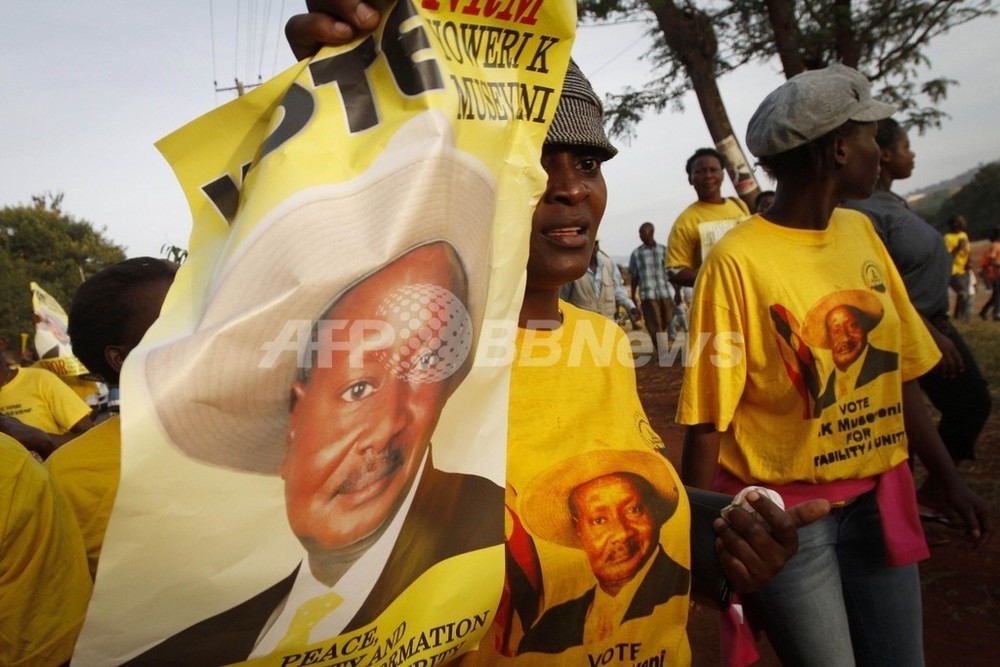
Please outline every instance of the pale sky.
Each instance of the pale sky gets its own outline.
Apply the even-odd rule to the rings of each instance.
[[[31,195],[48,191],[65,193],[63,210],[106,229],[107,237],[125,246],[129,256],[158,255],[164,243],[186,247],[191,220],[180,189],[153,142],[192,119],[233,98],[234,92],[215,92],[213,78],[230,87],[235,76],[252,81],[260,74],[266,79],[294,62],[279,30],[287,17],[304,7],[300,0],[249,3],[235,0],[152,2],[84,0],[72,3],[6,0],[0,4],[0,125],[0,206],[30,203]],[[903,194],[1000,157],[1000,132],[995,121],[1000,99],[996,70],[1000,62],[1000,18],[990,18],[965,25],[938,39],[928,51],[933,73],[960,81],[942,107],[951,117],[942,130],[911,138],[918,159],[913,178],[897,184]],[[623,258],[638,244],[637,227],[647,219],[657,225],[657,239],[663,243],[675,216],[695,198],[682,167],[695,148],[712,144],[694,97],[690,95],[684,112],[649,116],[639,127],[638,135],[605,169],[610,199],[600,234],[604,250]],[[649,64],[639,58],[649,47],[640,25],[580,29],[573,54],[601,96],[629,83],[640,87],[649,77]],[[764,67],[748,67],[722,78],[720,87],[741,144],[746,125],[760,99],[783,80],[776,62]]]

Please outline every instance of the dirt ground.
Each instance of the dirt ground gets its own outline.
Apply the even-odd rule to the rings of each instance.
[[[971,550],[961,541],[961,533],[945,529],[951,540],[950,544],[932,547],[931,558],[921,564],[926,662],[930,667],[958,665],[974,667],[998,664],[996,640],[1000,602],[1000,538],[995,538],[981,549]],[[683,367],[677,362],[673,367],[661,367],[651,364],[636,369],[640,396],[653,426],[667,444],[672,461],[679,470],[683,429],[673,422],[683,374]],[[975,467],[963,468],[964,476],[972,488],[992,504],[994,529],[1000,519],[1000,434],[1000,400],[998,382],[992,382],[994,409],[978,443]],[[702,608],[693,612],[689,628],[695,667],[720,665],[716,611]],[[1000,336],[1000,323],[977,321],[966,326],[983,328],[979,336]],[[764,639],[761,643],[762,660],[756,664],[763,666],[780,665]],[[989,379],[998,377],[1000,369],[983,369]]]

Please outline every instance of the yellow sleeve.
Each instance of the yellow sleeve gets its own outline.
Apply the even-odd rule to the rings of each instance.
[[[84,617],[92,586],[81,536],[72,516],[43,466],[15,441],[4,436],[0,440],[0,496],[6,501],[0,511],[0,664],[10,667],[62,664],[70,659]]]
[[[91,414],[91,409],[81,397],[70,387],[53,374],[49,373],[50,377],[46,379],[45,393],[54,419],[59,428],[59,435],[67,433],[78,421]]]
[[[712,256],[701,269],[694,287],[685,370],[676,419],[677,423],[689,425],[706,423],[713,424],[718,431],[725,431],[732,421],[747,382],[747,365],[745,347],[747,323],[739,315],[745,311],[745,299],[738,287],[743,282],[738,272],[729,261],[713,260]]]
[[[697,223],[687,216],[685,211],[676,220],[669,235],[667,245],[667,256],[666,261],[667,267],[686,268],[697,268],[700,263],[700,239]]]

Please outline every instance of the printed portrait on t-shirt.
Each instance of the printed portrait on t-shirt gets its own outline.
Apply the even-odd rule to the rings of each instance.
[[[898,352],[882,349],[872,343],[870,335],[884,318],[885,309],[876,294],[863,290],[843,290],[827,294],[814,304],[806,314],[802,326],[788,309],[779,304],[770,305],[771,322],[788,375],[803,400],[803,419],[818,419],[825,409],[850,396],[883,375],[900,369]]]
[[[570,647],[599,642],[611,636],[630,620],[644,618],[671,598],[688,594],[690,571],[671,558],[661,545],[661,529],[671,519],[678,505],[678,489],[663,460],[652,451],[601,449],[564,459],[535,476],[519,496],[515,514],[508,503],[508,573],[509,603],[518,610],[525,634],[514,650],[518,653],[559,653]],[[548,590],[543,573],[547,554],[572,561],[578,573],[575,592]]]

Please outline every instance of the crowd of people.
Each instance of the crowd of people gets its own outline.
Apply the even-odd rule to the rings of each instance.
[[[293,634],[300,588],[332,587],[390,536],[383,560],[399,577],[378,580],[362,607],[337,632],[364,628],[427,567],[451,554],[428,554],[420,540],[442,532],[460,540],[459,552],[506,543],[507,581],[491,634],[456,660],[479,664],[580,664],[576,647],[631,643],[655,648],[662,664],[687,665],[692,657],[685,629],[691,603],[727,604],[696,585],[701,570],[721,568],[752,629],[764,631],[784,665],[923,664],[919,561],[929,555],[919,513],[927,507],[960,523],[976,546],[992,535],[988,507],[965,484],[956,465],[975,458],[975,443],[992,407],[984,378],[948,314],[948,289],[967,290],[969,242],[960,217],[943,239],[890,189],[913,170],[913,153],[891,105],[874,99],[867,79],[841,64],[795,76],[765,97],[749,124],[746,145],[778,185],[753,203],[721,195],[727,157],[710,147],[694,152],[685,168],[698,199],[678,215],[664,246],[651,222],[642,223],[626,280],[596,242],[608,195],[601,169],[618,153],[603,129],[601,100],[573,62],[539,158],[548,179],[530,222],[530,242],[509,391],[506,488],[434,468],[430,438],[445,401],[469,369],[457,363],[438,381],[417,380],[412,373],[349,383],[337,378],[347,358],[308,363],[292,385],[288,433],[247,433],[246,444],[262,454],[250,472],[283,476],[291,529],[305,547],[301,565],[279,584],[148,649],[133,664],[230,664],[309,640]],[[8,509],[0,530],[0,665],[60,665],[69,660],[84,618],[119,483],[122,426],[116,416],[95,425],[89,407],[40,370],[0,367],[0,493]],[[117,387],[125,360],[157,318],[178,266],[155,258],[136,258],[100,270],[81,285],[69,312],[69,333],[76,356],[110,385]],[[707,352],[691,353],[676,414],[686,431],[679,474],[645,416],[630,360],[593,350],[569,363],[576,331],[597,331],[619,342],[626,336],[616,321],[622,310],[633,324],[643,321],[655,350],[673,344],[679,328],[715,341]],[[433,242],[402,250],[359,282],[284,317],[374,316],[377,304],[367,292],[438,284],[465,304],[479,284],[448,242]],[[365,447],[391,451],[351,472],[351,485],[391,459],[406,471],[372,510],[340,505],[317,511],[314,461],[354,448],[366,426],[351,420],[378,422]],[[375,27],[377,11],[343,12],[354,4],[333,2],[289,22],[288,38],[299,58]],[[696,520],[687,513],[686,486],[732,496],[751,485],[779,492],[784,508],[759,491],[748,496],[753,512],[738,508],[700,528],[716,532],[715,554],[690,553]],[[533,535],[550,585],[578,576],[578,553],[586,554],[593,585],[582,595],[548,606],[524,566],[520,529]],[[407,507],[488,502],[506,506],[507,523],[467,518],[451,523],[407,516]],[[356,403],[380,391],[379,414],[336,413],[326,403],[334,394]],[[184,441],[214,465],[244,467],[193,434]],[[982,274],[997,277],[1000,232],[995,233]],[[915,490],[911,469],[913,455],[930,471],[926,484]],[[586,242],[562,242],[567,219]],[[925,394],[943,413],[936,426],[924,404]],[[744,650],[733,641],[724,648],[732,662]],[[557,349],[556,364],[528,363]]]

